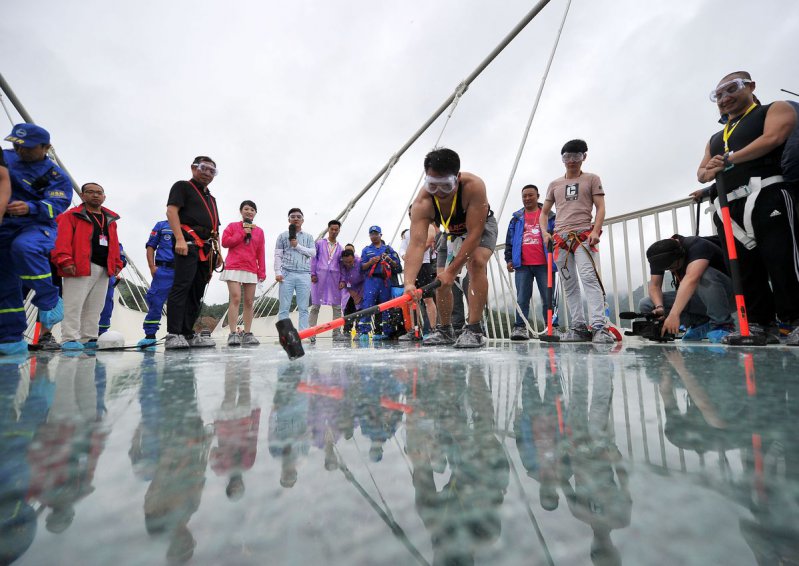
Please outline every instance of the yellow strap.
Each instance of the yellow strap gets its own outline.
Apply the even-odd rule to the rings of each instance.
[[[450,210],[449,215],[445,222],[440,206],[438,198],[433,195],[433,199],[440,216],[442,225],[445,233],[449,233],[448,227],[449,223],[453,217],[456,205],[458,193],[456,189],[455,193]]]
[[[731,128],[729,122],[724,126],[723,135],[724,149],[725,153],[729,152],[729,148],[728,141],[732,134],[740,123],[751,111],[757,107],[757,104],[753,102],[752,104],[746,111],[735,123]]]

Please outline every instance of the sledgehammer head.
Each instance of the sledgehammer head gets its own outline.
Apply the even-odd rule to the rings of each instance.
[[[294,360],[305,355],[301,339],[298,332],[294,327],[290,319],[283,319],[276,322],[276,328],[278,332],[279,340],[281,345],[288,355],[290,360]]]

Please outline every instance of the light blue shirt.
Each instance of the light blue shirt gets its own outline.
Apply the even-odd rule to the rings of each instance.
[[[311,234],[304,231],[300,231],[296,234],[297,240],[297,247],[292,247],[289,242],[288,231],[285,231],[278,236],[275,247],[275,275],[282,275],[286,272],[310,273],[310,259],[316,256],[316,250],[314,238]]]

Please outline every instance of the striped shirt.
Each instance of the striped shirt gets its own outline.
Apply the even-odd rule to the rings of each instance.
[[[287,272],[310,273],[310,259],[316,255],[316,250],[314,238],[310,233],[304,231],[300,231],[296,234],[297,238],[297,246],[293,248],[289,242],[288,231],[285,231],[277,237],[275,248],[275,271],[276,275],[281,275]]]

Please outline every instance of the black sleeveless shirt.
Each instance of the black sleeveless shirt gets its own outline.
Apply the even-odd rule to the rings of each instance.
[[[456,205],[446,229],[442,221],[442,214],[449,216],[450,209],[443,209],[439,212],[440,204],[436,206],[436,197],[433,195],[434,222],[445,230],[447,234],[455,236],[462,236],[467,233],[466,220],[466,212],[463,208],[463,197],[462,199],[463,184],[459,182],[456,197],[457,201]],[[486,218],[492,217],[493,213],[489,205],[489,209]]]
[[[723,173],[723,176],[727,190],[732,190],[748,183],[750,177],[759,177],[764,178],[782,174],[781,163],[782,154],[785,144],[783,143],[762,157],[739,164],[735,164],[733,168]],[[729,149],[734,152],[742,149],[763,134],[766,115],[771,104],[767,105],[760,105],[743,118],[740,121],[728,140]],[[711,156],[724,154],[723,130],[713,135],[710,140],[710,152]]]

